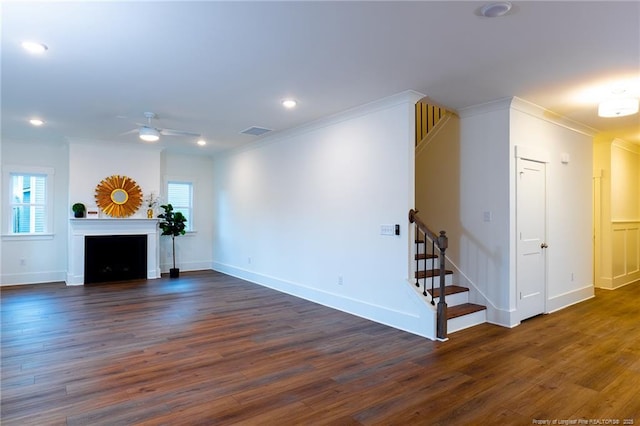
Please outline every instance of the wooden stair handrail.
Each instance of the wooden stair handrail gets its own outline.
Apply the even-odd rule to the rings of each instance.
[[[409,212],[409,223],[415,223],[421,231],[425,234],[433,241],[437,243],[439,250],[446,250],[448,247],[448,239],[445,231],[440,231],[439,235],[430,229],[417,215],[419,211],[412,209]]]
[[[440,231],[439,235],[436,234],[417,216],[418,212],[412,208],[409,212],[409,222],[415,224],[419,231],[422,231],[425,236],[425,241],[427,237],[433,241],[437,246],[439,250],[439,286],[440,290],[438,299],[437,312],[436,337],[440,339],[447,339],[447,307],[445,299],[445,284],[446,270],[445,265],[446,257],[445,253],[448,246],[448,238],[445,231]],[[416,235],[416,245],[418,242],[418,235]]]

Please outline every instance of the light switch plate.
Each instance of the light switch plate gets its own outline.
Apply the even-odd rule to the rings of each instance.
[[[380,235],[391,235],[391,236],[395,235],[395,225],[390,225],[382,224],[384,225],[380,225]]]

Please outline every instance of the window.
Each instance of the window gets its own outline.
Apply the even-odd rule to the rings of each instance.
[[[187,219],[186,226],[186,231],[193,231],[193,186],[192,182],[183,182],[169,181],[167,191],[167,202],[173,206],[174,211],[182,213]]]
[[[41,168],[29,168],[7,167],[4,175],[9,199],[7,216],[9,221],[7,233],[16,235],[27,234],[46,234],[51,232],[51,201],[50,190],[52,170]]]

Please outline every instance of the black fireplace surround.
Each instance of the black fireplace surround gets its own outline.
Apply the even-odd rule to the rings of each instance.
[[[147,278],[147,235],[101,235],[99,236],[85,236],[84,284],[141,279]]]

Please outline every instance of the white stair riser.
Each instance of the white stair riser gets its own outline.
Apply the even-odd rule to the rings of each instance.
[[[445,285],[453,285],[453,274],[448,274],[446,275],[445,276]],[[438,288],[440,284],[440,279],[438,274],[434,279],[434,287]],[[426,282],[427,290],[431,288],[431,277],[427,278],[426,277]],[[420,288],[422,288],[424,283],[424,279],[420,278],[418,281],[420,285]],[[415,283],[415,279],[414,277],[414,281]]]
[[[422,259],[418,260],[418,267],[420,270],[423,269],[439,269],[439,260],[437,259]]]
[[[457,293],[451,295],[447,295],[445,299],[447,306],[453,306],[460,305],[466,303],[468,303],[468,297],[469,293],[470,292],[466,291],[465,292]],[[436,304],[439,302],[439,298],[437,297],[433,300]]]
[[[486,322],[486,310],[476,312],[447,320],[447,332],[452,333],[458,331],[477,325],[481,324]]]

